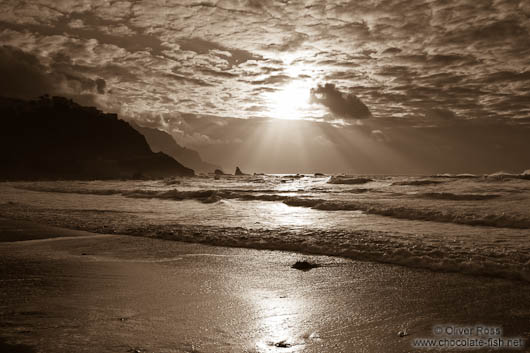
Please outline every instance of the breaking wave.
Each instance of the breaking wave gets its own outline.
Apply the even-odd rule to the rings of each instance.
[[[457,272],[465,274],[491,276],[509,279],[521,280],[530,282],[530,258],[507,255],[501,251],[496,252],[492,250],[488,253],[473,254],[469,249],[458,249],[438,243],[436,248],[419,242],[403,242],[397,239],[391,233],[364,230],[356,231],[319,230],[315,231],[307,230],[303,231],[281,230],[251,230],[243,228],[229,228],[184,226],[180,225],[158,229],[138,229],[134,231],[135,235],[154,234],[155,237],[163,239],[223,246],[243,247],[260,249],[281,250],[345,257],[357,260],[378,262],[446,272]]]
[[[405,186],[415,186],[430,185],[434,185],[444,183],[444,181],[436,180],[424,179],[420,179],[422,180],[416,180],[404,181],[396,182],[392,183],[392,185]]]
[[[349,200],[348,201],[328,200],[315,198],[268,194],[243,193],[228,191],[213,190],[181,192],[174,190],[160,193],[142,192],[134,192],[123,195],[129,197],[149,197],[165,199],[180,200],[192,199],[206,203],[216,202],[222,199],[235,199],[243,201],[279,201],[289,206],[302,207],[307,207],[319,210],[332,211],[361,211],[371,214],[402,219],[428,221],[451,223],[478,226],[503,227],[507,228],[524,229],[530,228],[530,219],[523,215],[499,213],[500,214],[459,213],[455,210],[406,207],[374,202]],[[477,195],[459,195],[443,193],[431,193],[447,199],[451,199],[466,200],[484,200],[493,197]]]
[[[301,195],[291,197],[292,191],[232,189],[219,189],[188,191],[182,191],[174,189],[168,191],[136,189],[128,191],[113,189],[106,190],[72,189],[71,190],[51,187],[24,187],[26,190],[85,194],[108,195],[120,195],[130,198],[147,198],[180,201],[187,200],[195,200],[206,204],[226,200],[255,201],[271,201],[282,202],[288,206],[299,207],[306,207],[319,210],[330,211],[360,211],[370,214],[401,219],[450,223],[477,226],[485,226],[502,228],[525,229],[530,229],[530,218],[522,214],[507,214],[503,212],[495,213],[479,213],[469,209],[465,210],[437,207],[438,208],[404,206],[390,202],[380,202],[368,200],[330,200]],[[436,193],[432,192],[414,195],[429,199],[450,200],[485,200],[497,198],[498,194],[470,194]],[[365,193],[365,189],[349,190],[350,193]]]
[[[95,195],[112,195],[120,194],[124,191],[120,189],[106,189],[84,188],[69,188],[62,186],[46,186],[42,185],[38,186],[26,185],[15,186],[16,190],[17,189],[40,192],[66,193],[80,194]]]
[[[449,173],[441,174],[437,174],[430,177],[434,178],[443,178],[466,179],[475,179],[480,178],[491,181],[492,180],[498,180],[498,181],[514,179],[530,180],[530,169],[528,169],[519,174],[515,173],[509,173],[502,171],[497,172],[489,174],[482,175],[468,174],[447,174]]]
[[[364,184],[373,181],[373,179],[364,177],[356,177],[336,176],[332,176],[328,181],[329,184],[346,184],[350,185],[355,184]]]
[[[484,226],[519,229],[530,229],[530,218],[524,215],[499,213],[497,214],[483,214],[467,212],[460,213],[455,210],[420,208],[416,208],[400,206],[393,206],[382,203],[375,203],[356,201],[330,201],[317,199],[297,198],[286,198],[283,202],[290,206],[296,206],[309,207],[314,209],[330,211],[362,211],[366,213],[402,219],[428,221],[451,223],[478,226]]]
[[[467,201],[482,200],[487,200],[497,198],[502,195],[496,194],[458,194],[447,192],[431,192],[418,194],[416,195],[423,198],[431,199],[442,200]]]
[[[503,172],[498,172],[487,175],[485,177],[490,180],[502,180],[517,179],[530,180],[530,170],[525,170],[525,171],[519,174],[515,174]]]
[[[470,174],[469,173],[457,174],[444,173],[442,174],[437,174],[430,177],[437,178],[444,178],[463,179],[471,179],[478,178],[482,177],[480,175]]]
[[[396,232],[366,230],[316,229],[309,228],[299,229],[282,228],[276,229],[249,229],[241,227],[223,227],[203,225],[162,224],[143,219],[133,214],[85,210],[46,209],[17,204],[0,204],[0,216],[17,219],[26,219],[73,229],[77,229],[99,233],[111,233],[160,238],[160,239],[225,246],[275,250],[283,250],[345,257],[357,260],[379,262],[446,272],[456,272],[473,275],[484,275],[530,282],[530,254],[522,248],[518,252],[489,244],[476,245],[472,242],[465,246],[441,240],[434,244],[423,241],[422,237],[405,237]]]

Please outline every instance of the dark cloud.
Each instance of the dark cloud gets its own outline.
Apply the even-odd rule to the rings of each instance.
[[[397,63],[411,65],[415,67],[423,66],[425,68],[442,68],[446,69],[451,66],[455,66],[474,65],[480,62],[472,55],[448,54],[437,54],[433,55],[422,53],[412,54],[406,54],[395,55],[392,60]]]
[[[42,34],[47,36],[68,35],[85,40],[97,39],[99,43],[115,45],[133,52],[144,51],[150,51],[155,54],[159,54],[168,49],[157,36],[149,34],[137,33],[129,29],[130,33],[112,33],[112,29],[116,29],[116,23],[112,21],[106,21],[93,14],[85,12],[82,14],[74,14],[60,18],[53,26],[38,24],[21,24],[0,22],[0,27],[14,30],[22,32],[30,31],[30,32]],[[80,20],[81,19],[85,26],[76,28],[71,26],[71,21]]]
[[[303,33],[296,32],[286,36],[281,43],[277,43],[269,44],[265,46],[266,49],[278,51],[282,52],[287,51],[292,51],[298,49],[309,37],[308,35]]]
[[[104,94],[105,92],[106,82],[104,79],[100,78],[99,78],[95,80],[97,92],[99,94]]]
[[[403,77],[403,76],[407,77],[411,77],[412,75],[416,75],[415,71],[411,68],[407,66],[393,65],[386,65],[388,66],[383,66],[377,73],[378,75],[385,76]]]
[[[212,69],[208,69],[206,68],[200,70],[203,74],[211,76],[226,78],[231,78],[238,77],[238,74],[226,71],[220,71]]]
[[[334,84],[327,83],[324,85],[318,85],[317,88],[311,89],[311,100],[312,102],[321,104],[328,108],[333,113],[343,118],[352,119],[362,119],[369,118],[371,115],[370,111],[366,105],[358,98],[354,94],[347,95],[343,94],[336,88]]]
[[[59,84],[59,86],[53,90],[61,90],[60,84],[62,85],[62,89],[66,88],[65,93],[81,94],[88,92],[103,94],[104,86],[104,81],[98,83],[98,81],[83,76],[76,73],[74,73],[57,71],[50,74],[50,79]],[[101,88],[102,92],[99,92]]]
[[[253,106],[248,107],[244,110],[252,112],[258,111],[262,111],[260,110],[264,109],[260,106],[253,105]]]
[[[442,73],[429,74],[424,76],[418,77],[418,81],[428,83],[435,86],[448,85],[454,85],[461,82],[465,79],[465,76],[461,74],[458,74],[442,72]],[[452,87],[453,92],[463,87]]]
[[[383,51],[383,54],[398,54],[402,52],[402,50],[398,48],[392,47],[391,48],[387,48],[387,49]]]
[[[43,94],[49,93],[52,89],[52,85],[44,67],[35,56],[26,53],[16,48],[8,46],[0,46],[0,95],[17,98],[34,98]]]
[[[92,79],[83,75],[70,67],[71,62],[68,57],[61,55],[56,56],[54,61],[48,66],[43,65],[37,56],[25,52],[13,47],[3,45],[0,49],[0,77],[2,77],[0,85],[0,95],[4,96],[20,98],[33,98],[45,94],[59,94],[71,97],[83,97],[82,102],[88,102],[87,96],[105,93],[106,82],[103,78]]]
[[[511,82],[526,82],[530,81],[530,70],[521,72],[507,71],[502,71],[496,72],[487,76],[487,78],[483,81],[486,83],[490,83],[506,81]]]
[[[252,91],[252,92],[257,93],[269,93],[278,91],[278,89],[277,88],[262,86],[251,89],[253,90]]]
[[[261,80],[251,81],[250,83],[255,85],[268,84],[275,84],[287,82],[291,80],[291,77],[287,75],[279,74],[281,75],[273,75]]]
[[[212,86],[211,84],[203,80],[195,78],[191,76],[187,76],[180,74],[175,74],[171,73],[169,74],[165,74],[164,77],[182,82],[200,86]]]
[[[231,66],[238,65],[250,60],[259,60],[260,56],[254,54],[248,51],[235,48],[229,48],[220,44],[200,38],[192,38],[182,39],[179,41],[180,49],[185,50],[192,51],[198,54],[206,54],[217,50],[217,55],[226,60]],[[224,52],[227,54],[222,54]]]

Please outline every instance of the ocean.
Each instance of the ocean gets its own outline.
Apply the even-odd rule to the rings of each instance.
[[[359,260],[394,264],[437,271],[488,276],[530,282],[530,170],[520,174],[497,173],[488,175],[376,176],[273,175],[223,176],[217,181],[211,176],[139,181],[64,181],[0,182],[0,217],[28,220],[69,228],[101,233],[125,234],[223,246],[292,251],[344,257]]]

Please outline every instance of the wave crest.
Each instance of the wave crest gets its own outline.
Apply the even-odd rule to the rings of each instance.
[[[349,185],[356,184],[364,184],[373,181],[373,179],[365,177],[356,177],[336,176],[332,176],[328,181],[329,184],[345,184]]]
[[[484,275],[530,282],[530,255],[526,252],[507,249],[490,244],[478,246],[474,244],[464,246],[441,240],[435,244],[423,242],[421,237],[413,238],[401,236],[399,232],[388,232],[368,230],[298,229],[279,228],[273,229],[250,229],[239,227],[222,227],[202,225],[160,224],[126,213],[120,213],[92,210],[69,210],[45,209],[19,204],[0,204],[0,216],[15,219],[23,219],[42,222],[64,227],[100,233],[112,233],[161,238],[169,240],[224,246],[277,250],[284,250],[345,257],[357,260],[379,262],[446,272],[456,272],[475,275]],[[330,207],[325,202],[315,204]],[[293,202],[301,201],[292,199]]]
[[[466,201],[483,200],[487,200],[497,198],[502,195],[496,194],[458,194],[447,192],[429,192],[425,193],[418,194],[419,197],[430,199],[443,200]]]
[[[135,198],[152,198],[179,201],[194,200],[204,203],[214,203],[224,199],[233,199],[243,201],[269,201],[282,202],[288,206],[301,207],[306,207],[324,211],[360,211],[371,214],[402,219],[461,224],[475,226],[486,226],[503,228],[530,229],[530,218],[521,214],[492,213],[482,214],[467,210],[437,208],[439,209],[401,206],[396,204],[365,200],[330,200],[301,196],[284,195],[293,191],[264,190],[220,189],[189,191],[181,191],[174,189],[168,191],[146,190],[134,190],[130,191],[116,190],[91,190],[79,189],[67,191],[59,189],[45,188],[46,191],[61,192],[72,192],[84,194],[111,195],[120,194],[126,197]],[[418,196],[432,199],[451,200],[485,200],[498,197],[498,194],[468,194],[436,193],[423,193]],[[29,187],[25,189],[43,191],[43,188],[33,188]]]
[[[444,183],[444,181],[436,180],[425,179],[421,179],[419,180],[401,181],[392,183],[392,185],[403,186],[417,186],[430,185],[434,185]]]
[[[530,229],[530,219],[524,215],[499,213],[499,214],[458,213],[458,211],[453,211],[442,209],[415,208],[400,206],[393,206],[385,204],[355,201],[329,201],[320,199],[298,198],[291,197],[282,201],[289,206],[294,206],[309,207],[315,209],[329,211],[362,211],[366,213],[402,219],[439,222],[460,224],[476,226],[485,226],[505,228],[524,229]]]

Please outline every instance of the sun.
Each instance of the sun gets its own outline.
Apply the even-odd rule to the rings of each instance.
[[[280,89],[267,95],[266,100],[268,109],[271,115],[271,117],[279,119],[300,119],[304,117],[305,113],[303,113],[309,109],[310,101],[310,85],[304,81],[293,81]]]

